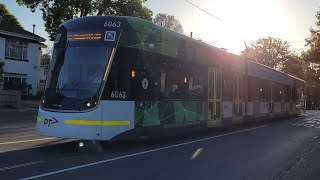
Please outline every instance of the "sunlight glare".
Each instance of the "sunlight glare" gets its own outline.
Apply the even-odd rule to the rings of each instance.
[[[212,1],[207,1],[203,6],[210,12],[223,20],[225,22],[221,22],[202,12],[195,13],[193,17],[194,19],[192,27],[193,27],[195,36],[200,38],[209,43],[220,48],[226,48],[230,52],[238,54],[242,50],[244,49],[244,40],[248,44],[251,42],[255,41],[259,38],[268,36],[281,37],[286,36],[285,30],[286,26],[286,20],[281,5],[274,0],[244,0],[240,1],[236,0],[216,0]]]

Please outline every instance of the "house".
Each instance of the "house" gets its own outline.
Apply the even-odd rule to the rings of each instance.
[[[10,84],[17,84],[26,83],[30,86],[31,84],[31,93],[35,95],[38,91],[40,87],[40,72],[41,66],[40,61],[42,52],[41,49],[46,47],[43,43],[45,39],[18,26],[10,23],[4,24],[3,22],[0,28],[0,61],[5,62],[4,71],[4,87]]]

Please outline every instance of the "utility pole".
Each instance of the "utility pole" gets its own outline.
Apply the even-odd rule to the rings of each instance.
[[[35,34],[35,26],[37,25],[33,24],[33,34]]]

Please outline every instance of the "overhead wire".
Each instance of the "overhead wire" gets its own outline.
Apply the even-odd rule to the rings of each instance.
[[[222,19],[216,16],[209,12],[197,5],[193,3],[188,0],[184,0],[184,1],[193,6],[209,15],[214,18],[218,20],[223,23],[225,23]],[[241,38],[243,41],[245,46],[246,50],[248,47],[246,42],[244,38],[243,40],[243,37]],[[242,36],[244,35],[239,35]]]
[[[222,22],[225,22],[223,20],[216,16],[210,13],[202,8],[187,0],[183,0],[186,2],[197,8],[211,16],[218,20]]]

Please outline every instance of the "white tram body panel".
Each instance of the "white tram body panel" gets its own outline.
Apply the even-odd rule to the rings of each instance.
[[[70,113],[64,112],[56,112],[46,111],[40,108],[39,109],[36,128],[39,134],[45,136],[49,136],[65,138],[85,139],[92,140],[109,140],[119,134],[134,128],[134,101],[101,101],[99,105],[94,110],[85,112],[74,112]]]

